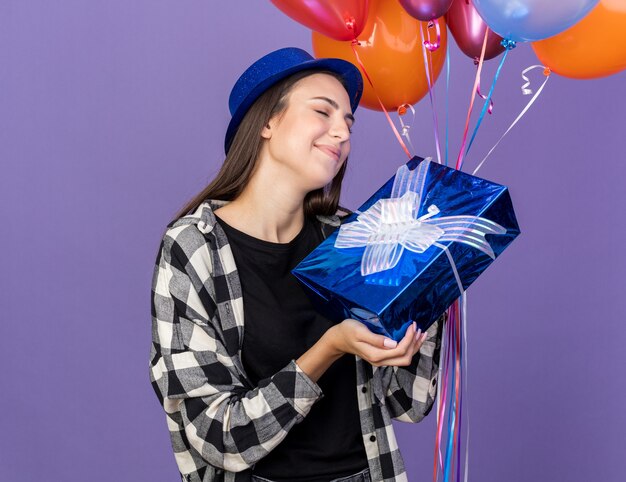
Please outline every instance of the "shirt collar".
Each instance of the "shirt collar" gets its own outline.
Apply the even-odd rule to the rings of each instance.
[[[191,219],[197,226],[200,231],[206,234],[212,231],[217,222],[213,211],[229,203],[230,201],[211,199],[207,199],[201,203],[195,211],[184,217]],[[325,216],[327,215],[316,215],[316,218],[321,222],[332,227],[338,227],[341,223],[339,216],[335,215]]]

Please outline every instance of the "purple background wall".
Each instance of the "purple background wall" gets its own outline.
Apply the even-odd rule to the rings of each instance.
[[[0,480],[177,481],[163,413],[149,384],[150,282],[160,235],[175,211],[214,175],[222,159],[222,141],[228,119],[227,96],[233,81],[252,60],[273,49],[292,44],[311,50],[310,33],[265,1],[66,0],[3,0],[0,4],[0,202],[2,258],[0,360],[2,368]],[[624,156],[626,72],[609,78],[579,82],[553,76],[539,100],[481,170],[480,175],[510,187],[523,234],[469,290],[469,347],[470,481],[622,481],[625,476],[624,358],[626,299],[624,288],[626,261],[621,249],[626,232]],[[343,202],[354,209],[393,172],[405,158],[381,113],[359,109]],[[495,94],[495,113],[485,121],[466,165],[470,169],[483,156],[529,99],[520,95],[520,70],[537,61],[528,45],[521,45],[510,55]],[[418,425],[396,423],[411,482],[431,478],[435,416]],[[451,152],[457,151],[471,87],[474,65],[452,46]],[[418,104],[418,118],[411,131],[419,155],[435,154],[428,99]],[[496,63],[487,64],[483,83],[488,86]],[[444,100],[441,80],[437,86],[440,107]],[[544,78],[536,73],[534,87]]]

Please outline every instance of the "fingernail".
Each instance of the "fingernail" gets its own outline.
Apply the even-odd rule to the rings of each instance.
[[[385,338],[384,341],[384,346],[390,348],[394,348],[397,346],[397,342],[391,339]]]
[[[419,329],[415,334],[415,340],[418,340],[420,336],[421,333],[421,329]]]

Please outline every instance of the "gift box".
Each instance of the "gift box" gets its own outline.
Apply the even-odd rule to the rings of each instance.
[[[507,187],[494,183],[419,157],[414,157],[357,210],[343,220],[342,225],[305,258],[292,272],[306,287],[317,309],[331,320],[338,323],[347,318],[359,319],[372,331],[400,341],[413,320],[424,332],[449,307],[502,252],[520,232]]]

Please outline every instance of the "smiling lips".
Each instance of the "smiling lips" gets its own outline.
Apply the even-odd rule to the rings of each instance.
[[[332,157],[336,160],[339,160],[340,156],[340,151],[339,149],[329,145],[317,145],[316,147],[326,153]]]

